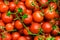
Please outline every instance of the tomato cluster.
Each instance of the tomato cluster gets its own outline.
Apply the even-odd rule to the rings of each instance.
[[[60,16],[57,3],[58,3],[58,0],[0,0],[0,40],[60,40]]]

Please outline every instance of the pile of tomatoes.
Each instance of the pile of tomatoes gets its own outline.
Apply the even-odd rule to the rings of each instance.
[[[58,1],[59,0],[0,0],[0,40],[60,40],[60,16],[58,8],[58,3],[57,5]]]

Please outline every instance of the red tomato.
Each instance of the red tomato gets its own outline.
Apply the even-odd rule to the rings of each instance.
[[[25,36],[27,40],[33,40],[32,37],[33,36]]]
[[[30,14],[31,15],[32,14],[32,10],[27,9],[26,12],[26,14]]]
[[[23,31],[24,35],[29,35],[28,32],[28,31],[25,27]],[[27,27],[28,29],[30,28],[28,27]]]
[[[0,12],[7,12],[9,8],[7,5],[3,4],[1,5],[0,6]]]
[[[52,25],[48,22],[46,22],[42,24],[42,26],[43,32],[48,33],[50,33],[52,30]]]
[[[27,40],[24,36],[21,36],[17,39],[20,40]]]
[[[60,36],[56,36],[55,39],[56,40],[60,40]]]
[[[38,0],[40,4],[46,6],[48,1],[49,0]]]
[[[5,38],[2,38],[2,40],[11,40],[12,38],[11,34],[7,33],[4,34]]]
[[[23,14],[26,13],[26,8],[24,4],[18,4],[16,8],[16,9],[21,8],[22,8],[23,12]]]
[[[14,26],[10,23],[6,24],[6,30],[9,31],[13,31],[14,30]]]
[[[1,0],[0,2],[0,5],[4,4]]]
[[[0,21],[0,26],[5,26],[4,22],[1,20]]]
[[[26,24],[30,24],[32,21],[32,15],[27,14],[27,18],[24,19],[24,23]]]
[[[15,28],[19,30],[20,29],[24,28],[23,27],[22,23],[18,20],[16,20],[15,23]]]
[[[15,10],[16,6],[17,5],[13,2],[10,2],[9,5],[10,10],[13,11]]]
[[[52,2],[48,5],[51,7],[56,10],[57,8],[57,4],[53,2]]]
[[[39,23],[32,23],[30,29],[31,32],[35,34],[36,34],[40,31],[39,30],[41,27]]]
[[[17,32],[13,32],[15,33],[12,33],[12,38],[13,40],[17,40],[20,36],[21,35]]]
[[[34,3],[35,5],[34,0],[26,0],[25,3],[26,7],[30,9],[33,9],[34,7]]]
[[[24,2],[20,2],[22,1],[18,2],[18,5],[24,5]]]
[[[53,9],[47,8],[44,10],[45,18],[47,19],[51,19],[55,18],[55,13],[56,13]]]
[[[33,13],[33,17],[34,21],[39,22],[43,21],[44,17],[43,18],[43,13],[40,11],[36,11]]]
[[[13,18],[13,16],[12,15],[8,16],[7,17],[7,13],[3,13],[2,15],[2,19],[5,23],[9,23],[12,22]]]

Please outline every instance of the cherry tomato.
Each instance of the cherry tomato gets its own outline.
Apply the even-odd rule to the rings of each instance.
[[[13,11],[15,10],[16,6],[17,5],[13,2],[10,2],[9,5],[10,10]]]
[[[25,28],[24,28],[23,32],[25,35],[29,35],[28,32],[29,31]],[[27,28],[29,29],[28,26]]]
[[[35,34],[36,34],[40,31],[39,30],[41,27],[39,23],[32,23],[30,27],[30,31]]]
[[[21,36],[17,39],[20,40],[27,40],[24,36]]]
[[[4,22],[1,20],[0,21],[0,26],[5,26]]]
[[[3,4],[1,4],[0,7],[0,12],[7,12],[9,8],[7,5]]]
[[[13,18],[13,16],[12,15],[8,16],[7,17],[7,13],[3,13],[2,15],[2,19],[5,23],[9,23],[12,22]]]
[[[27,40],[32,40],[32,36],[25,36]]]
[[[16,9],[21,8],[22,8],[23,12],[21,13],[26,13],[26,8],[24,4],[18,4],[16,8]]]
[[[14,30],[14,26],[10,23],[6,24],[6,30],[9,31],[13,31]]]
[[[26,14],[30,14],[31,15],[32,14],[32,10],[27,9],[26,12]]]
[[[43,13],[40,11],[36,11],[33,13],[33,17],[34,21],[39,22],[43,21],[44,17],[43,18]]]
[[[24,2],[20,2],[22,1],[18,2],[18,5],[24,5]]]
[[[38,2],[42,5],[46,6],[48,1],[49,0],[38,0]]]
[[[26,7],[30,9],[33,9],[34,7],[34,0],[26,0],[25,3]]]
[[[44,10],[45,18],[47,19],[51,19],[55,18],[55,13],[56,13],[53,9],[49,8],[47,8]]]
[[[56,40],[60,40],[60,36],[56,36],[55,39]]]
[[[27,18],[24,19],[24,23],[26,24],[30,24],[32,21],[32,15],[27,14]]]
[[[52,25],[48,22],[46,22],[42,24],[42,26],[43,32],[48,33],[50,33],[52,30]]]
[[[5,38],[2,38],[2,40],[11,40],[12,38],[11,34],[7,33],[4,34]]]
[[[48,5],[51,7],[56,10],[57,8],[57,4],[53,2],[52,2]]]
[[[20,36],[21,35],[17,32],[13,32],[15,33],[12,33],[12,38],[13,40],[17,40]]]
[[[15,28],[19,30],[20,29],[24,28],[23,27],[22,23],[18,20],[16,20],[15,23]]]

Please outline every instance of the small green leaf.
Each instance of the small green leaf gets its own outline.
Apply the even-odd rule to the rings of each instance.
[[[11,11],[8,11],[7,16],[10,16],[11,15]]]
[[[53,28],[54,31],[56,29],[56,25],[53,25],[52,29]]]
[[[27,13],[26,15],[25,13],[22,17],[22,19],[24,19],[28,17]]]
[[[23,12],[22,8],[18,8],[18,12]]]

